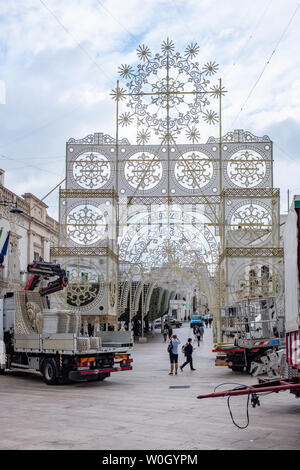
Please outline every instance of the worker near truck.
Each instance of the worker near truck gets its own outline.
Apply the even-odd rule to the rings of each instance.
[[[10,330],[4,332],[4,337],[5,349],[6,353],[8,356],[8,365],[7,363],[8,368],[10,367],[11,357],[11,355],[14,351],[14,346],[13,333],[14,333],[12,328],[10,328]]]

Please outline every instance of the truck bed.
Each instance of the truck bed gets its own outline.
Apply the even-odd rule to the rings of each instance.
[[[15,335],[14,340],[14,351],[16,352],[35,353],[76,354],[113,352],[111,351],[125,352],[132,348],[131,332],[101,332],[95,337],[79,337],[73,333],[66,333],[44,334],[32,333],[28,335]]]

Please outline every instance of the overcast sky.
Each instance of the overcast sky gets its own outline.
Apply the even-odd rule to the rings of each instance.
[[[0,3],[0,105],[1,120],[0,133],[0,167],[6,171],[6,186],[18,194],[30,192],[42,198],[65,177],[65,143],[70,137],[81,138],[93,132],[115,133],[115,106],[110,94],[118,78],[118,67],[123,63],[137,65],[136,48],[143,43],[155,53],[160,51],[160,45],[168,37],[174,41],[177,50],[183,53],[188,43],[197,42],[199,46],[198,62],[216,61],[220,65],[216,78],[221,78],[228,92],[223,101],[223,134],[234,129],[246,129],[258,136],[269,135],[274,142],[274,186],[281,189],[282,211],[286,211],[286,195],[288,187],[292,193],[300,193],[300,53],[300,15],[299,0],[99,0],[10,0]],[[49,214],[57,218],[58,196],[56,192],[44,201],[49,205]],[[211,135],[218,136],[218,128],[211,127]]]

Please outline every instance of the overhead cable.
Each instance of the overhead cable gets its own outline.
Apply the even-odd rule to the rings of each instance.
[[[56,21],[63,29],[72,39],[82,51],[89,59],[101,72],[103,74],[110,80],[112,80],[112,77],[107,74],[104,69],[103,70],[90,54],[77,40],[64,25],[54,12],[48,6],[44,1],[45,0],[40,0],[40,2],[48,11],[53,17]]]
[[[235,122],[236,121],[243,110],[245,106],[257,85],[270,62],[278,47],[280,43],[285,35],[295,16],[300,6],[300,2],[299,2],[288,23],[285,28],[276,44],[274,49],[271,54],[263,68],[256,81],[252,87],[248,95],[239,112],[234,120],[231,125],[231,127],[233,127]]]
[[[131,33],[114,15],[106,8],[100,0],[96,0],[102,9],[104,9],[115,21],[116,22],[121,26],[123,30],[127,32],[133,39],[136,39],[136,36]]]
[[[241,56],[244,51],[245,48],[250,41],[253,37],[254,33],[262,21],[273,0],[270,0],[269,2],[262,13],[259,19],[255,24],[252,30],[248,39],[246,40],[241,49],[238,56],[233,64],[234,67],[236,65],[236,63]]]

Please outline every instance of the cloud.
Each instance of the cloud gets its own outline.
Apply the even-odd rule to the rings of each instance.
[[[274,146],[273,156],[274,160],[274,186],[280,188],[281,192],[281,206],[283,211],[287,211],[287,191],[290,190],[290,202],[293,195],[300,194],[299,172],[300,164],[300,154],[299,150],[300,146],[300,124],[295,118],[289,118],[281,121],[276,122],[265,128],[265,130],[268,134],[273,136]]]
[[[10,159],[0,158],[1,166],[6,169],[6,184],[16,192],[31,192],[42,197],[59,182],[64,172],[64,160],[65,142],[71,137],[81,138],[93,132],[115,133],[115,105],[110,96],[118,78],[118,68],[122,63],[137,64],[136,48],[141,44],[147,44],[153,52],[160,51],[161,42],[168,37],[173,38],[177,50],[183,51],[190,42],[197,41],[199,45],[199,63],[214,60],[220,64],[218,73],[228,91],[223,101],[223,125],[224,133],[235,128],[243,128],[259,135],[267,134],[284,150],[296,158],[287,165],[285,153],[274,151],[275,165],[275,184],[286,190],[286,180],[292,183],[297,173],[297,150],[300,121],[299,53],[298,48],[300,38],[299,11],[276,49],[275,48],[297,5],[297,0],[287,2],[254,0],[243,7],[239,0],[151,0],[145,1],[87,0],[83,3],[78,0],[20,0],[16,2],[0,2],[0,77],[6,88],[6,104],[1,106],[0,153]],[[217,135],[219,130],[215,127],[199,131],[203,139],[212,134]],[[264,74],[259,78],[265,66]]]

